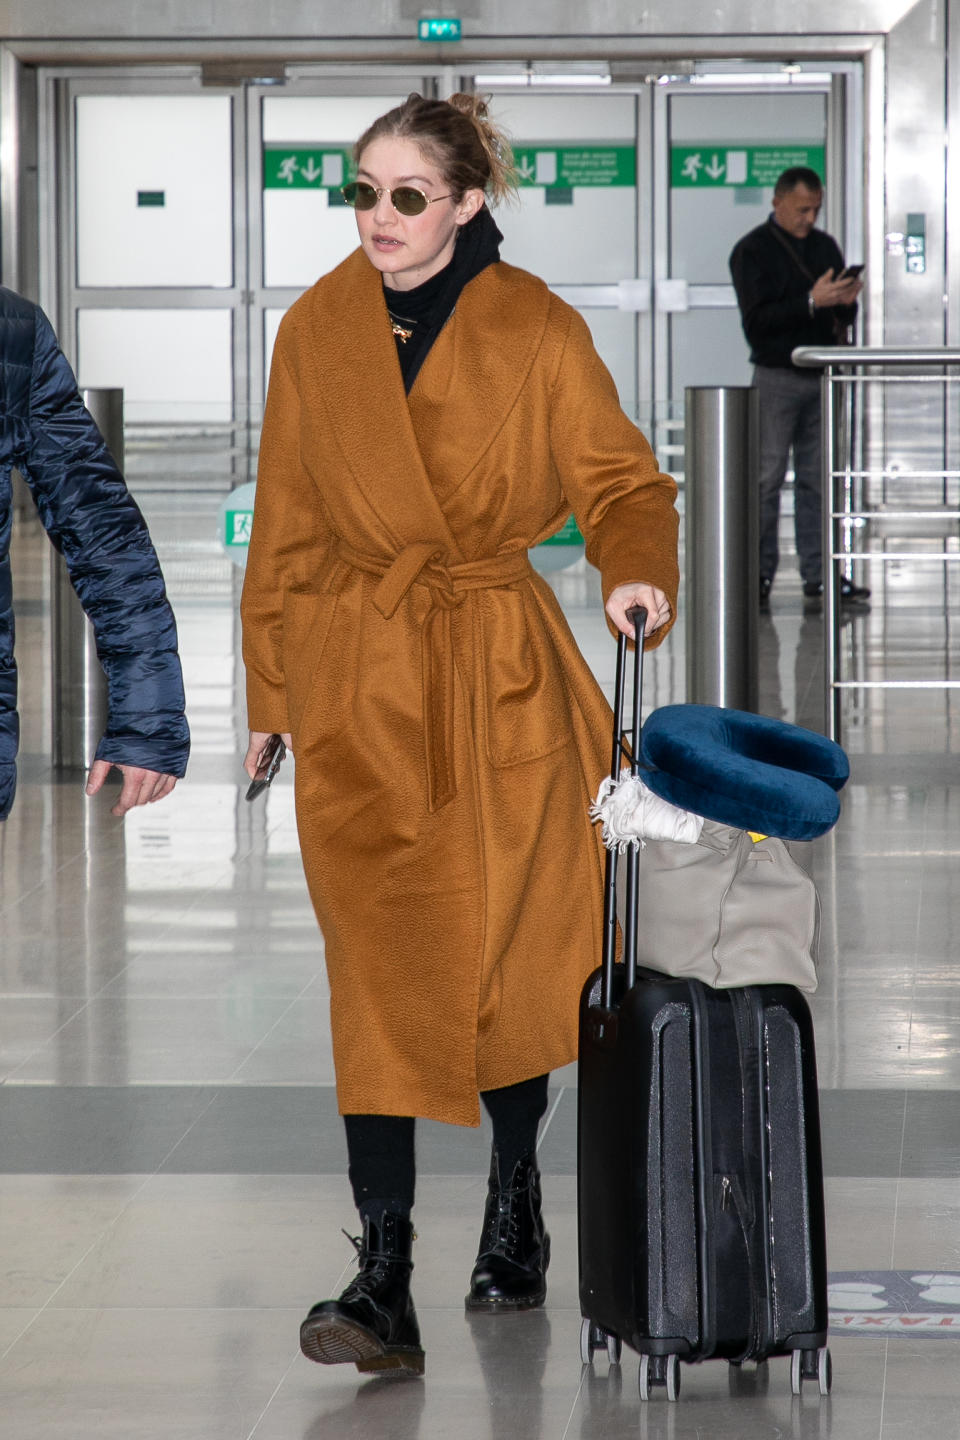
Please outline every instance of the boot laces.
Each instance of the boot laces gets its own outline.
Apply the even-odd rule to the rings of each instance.
[[[409,1265],[412,1270],[412,1262],[392,1253],[368,1248],[365,1244],[363,1236],[353,1236],[342,1227],[342,1232],[355,1249],[355,1261],[360,1268],[360,1273],[350,1285],[356,1285],[363,1275],[382,1265]],[[410,1234],[413,1241],[419,1237],[414,1229]]]
[[[490,1196],[490,1204],[488,1210],[486,1232],[482,1244],[483,1249],[488,1252],[494,1251],[508,1254],[515,1249],[519,1241],[519,1204],[523,1203],[522,1198],[526,1186],[518,1190],[503,1190]]]

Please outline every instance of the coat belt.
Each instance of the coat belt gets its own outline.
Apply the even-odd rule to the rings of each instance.
[[[446,805],[457,794],[453,761],[454,737],[455,676],[451,611],[462,604],[468,591],[504,587],[531,576],[532,567],[525,551],[454,564],[443,563],[447,548],[434,541],[410,543],[393,558],[365,554],[341,539],[337,545],[337,557],[351,567],[381,578],[373,593],[373,602],[385,619],[390,619],[412,585],[426,586],[432,602],[423,622],[421,641],[422,675],[422,706],[429,807],[434,812]]]

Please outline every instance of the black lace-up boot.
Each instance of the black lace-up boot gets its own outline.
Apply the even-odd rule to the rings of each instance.
[[[546,1271],[549,1263],[550,1240],[542,1222],[540,1177],[534,1154],[527,1154],[518,1161],[506,1185],[501,1184],[498,1157],[495,1149],[492,1155],[484,1222],[478,1254],[465,1304],[468,1310],[511,1311],[533,1308],[543,1304],[546,1293]]]
[[[408,1218],[386,1211],[379,1223],[365,1218],[362,1240],[355,1240],[360,1268],[359,1273],[337,1300],[322,1301],[313,1307],[301,1325],[300,1342],[304,1356],[321,1364],[355,1363],[358,1371],[422,1375],[425,1363],[417,1318],[410,1291],[413,1229]]]

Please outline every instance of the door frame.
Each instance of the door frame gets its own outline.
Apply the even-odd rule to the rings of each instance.
[[[671,78],[655,86],[651,133],[654,150],[654,257],[651,349],[654,357],[653,387],[655,412],[671,430],[682,422],[669,411],[681,407],[684,396],[671,394],[670,336],[671,310],[658,302],[664,281],[684,278],[671,275],[670,214],[670,142],[669,103],[672,95],[751,96],[788,93],[794,86],[783,83],[784,66],[746,67],[715,64],[713,79],[708,69],[693,77]],[[863,197],[864,86],[862,68],[858,61],[818,61],[797,69],[812,72],[810,81],[802,83],[802,93],[826,95],[826,162],[825,199],[826,221],[845,254],[861,257],[864,248]],[[710,284],[691,284],[687,292],[689,309],[738,309],[733,282]],[[719,77],[725,72],[736,77],[733,82]]]

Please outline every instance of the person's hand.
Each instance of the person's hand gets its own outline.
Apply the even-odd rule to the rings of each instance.
[[[630,639],[636,640],[634,628],[627,619],[627,611],[638,606],[644,607],[648,611],[644,635],[649,636],[669,620],[671,615],[671,608],[663,592],[657,588],[641,582],[635,582],[616,587],[608,597],[605,608],[607,614],[619,630]]]
[[[251,730],[249,734],[249,745],[243,763],[243,767],[250,778],[255,778],[260,756],[268,740],[273,732],[255,732]],[[288,752],[293,755],[291,733],[285,732],[281,734],[281,738]]]
[[[834,270],[831,266],[815,283],[810,293],[816,308],[828,308],[839,305],[850,305],[854,303],[863,288],[863,282],[858,276],[845,279],[841,277],[834,278]]]
[[[160,800],[173,790],[177,777],[140,767],[119,763],[115,766],[121,772],[123,779],[120,797],[111,810],[112,815],[120,817],[132,808]],[[107,760],[95,760],[90,768],[85,789],[89,797],[99,792],[115,763]]]

